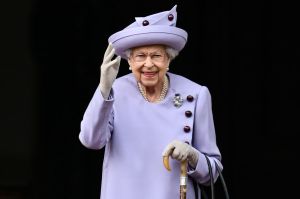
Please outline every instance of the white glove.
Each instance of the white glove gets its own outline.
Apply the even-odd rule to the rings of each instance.
[[[188,160],[189,165],[193,168],[197,168],[196,167],[199,157],[198,150],[197,150],[188,144],[180,141],[175,140],[168,144],[164,151],[162,155],[165,156],[171,156],[172,158],[177,160],[180,161]]]
[[[108,99],[111,88],[114,81],[115,80],[118,73],[121,59],[120,55],[116,58],[112,60],[111,60],[114,55],[115,51],[112,46],[113,45],[109,44],[105,52],[102,65],[101,66],[101,70],[100,83],[99,85],[101,93],[104,99]]]

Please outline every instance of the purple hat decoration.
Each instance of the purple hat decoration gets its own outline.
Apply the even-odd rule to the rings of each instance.
[[[175,49],[175,50],[180,51],[183,49],[187,41],[187,37],[188,35],[186,31],[177,27],[176,28],[177,14],[176,10],[177,4],[170,11],[166,11],[143,17],[136,17],[134,22],[121,31],[115,33],[109,37],[108,41],[112,44],[116,51],[115,52],[116,55],[120,55],[122,58],[127,59],[125,51],[131,48],[142,46],[158,44],[165,45]]]

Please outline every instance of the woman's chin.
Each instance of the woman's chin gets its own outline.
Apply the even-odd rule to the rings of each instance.
[[[156,84],[156,81],[142,81],[141,84],[145,87],[152,87],[156,86],[157,82]]]

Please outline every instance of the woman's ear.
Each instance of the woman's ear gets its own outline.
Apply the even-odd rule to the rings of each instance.
[[[131,68],[132,63],[130,58],[128,58],[127,61],[129,65],[129,70],[132,70],[132,66]]]
[[[171,60],[169,57],[166,68],[168,72],[169,68],[169,67]]]

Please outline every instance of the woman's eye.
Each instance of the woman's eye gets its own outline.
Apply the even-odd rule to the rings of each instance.
[[[156,54],[152,56],[152,60],[153,59],[157,61],[161,61],[163,57],[161,54]]]

